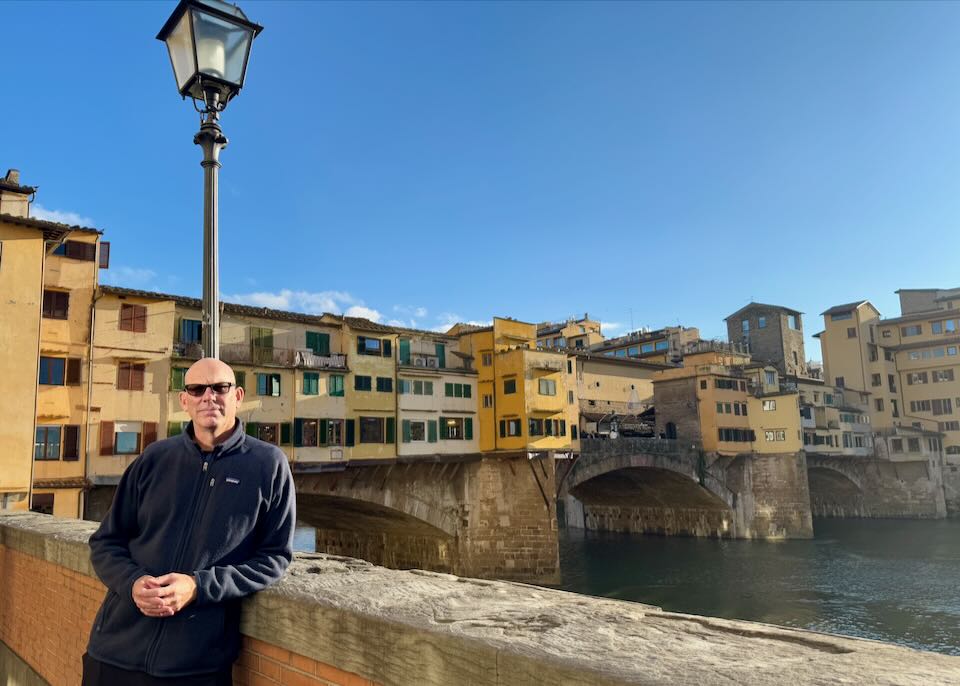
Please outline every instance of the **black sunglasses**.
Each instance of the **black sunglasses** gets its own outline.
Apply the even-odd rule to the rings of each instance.
[[[184,386],[184,391],[188,394],[195,397],[199,397],[203,396],[208,388],[218,395],[225,395],[235,384],[228,382],[219,382],[211,384],[189,384]]]

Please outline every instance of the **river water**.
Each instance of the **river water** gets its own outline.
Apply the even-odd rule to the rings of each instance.
[[[771,542],[697,539],[560,530],[560,552],[563,590],[656,605],[670,611],[756,621],[885,641],[960,656],[960,520],[926,521],[900,520],[830,520],[814,520],[814,540]],[[313,529],[298,528],[295,544],[297,550],[314,550]]]
[[[814,540],[772,542],[717,540],[600,533],[571,530],[561,531],[562,589],[580,593],[646,603],[671,611],[749,620],[886,641],[932,651],[960,656],[960,520],[930,521],[900,520],[829,520],[814,520]]]

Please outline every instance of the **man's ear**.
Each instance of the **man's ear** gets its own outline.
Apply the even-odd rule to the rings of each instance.
[[[238,386],[235,390],[236,396],[236,400],[238,407],[242,403],[245,395],[243,388]]]
[[[179,403],[182,410],[188,411],[188,404],[187,395],[184,391],[180,391],[178,395]]]

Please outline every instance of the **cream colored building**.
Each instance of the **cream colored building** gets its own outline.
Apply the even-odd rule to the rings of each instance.
[[[403,456],[475,453],[479,451],[480,432],[477,417],[478,392],[477,373],[472,356],[461,352],[458,339],[439,333],[408,329],[395,329],[398,334],[397,375],[397,418],[400,428],[400,441],[397,454]]]
[[[579,448],[578,435],[609,435],[612,431],[620,435],[652,435],[653,427],[651,423],[645,423],[643,417],[653,406],[653,377],[658,370],[665,369],[665,365],[634,359],[607,356],[585,352],[575,355],[576,373],[576,392],[568,391],[568,403],[572,404],[575,397],[579,400],[579,420],[577,424],[577,433],[573,434],[575,450]]]
[[[700,340],[698,328],[677,326],[655,330],[641,329],[616,338],[607,339],[591,346],[590,353],[619,358],[639,358],[651,362],[665,364],[676,364],[682,360],[686,352]]]

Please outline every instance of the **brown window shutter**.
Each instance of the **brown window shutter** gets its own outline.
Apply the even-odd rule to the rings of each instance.
[[[81,382],[81,360],[78,358],[68,358],[66,365],[66,385],[79,385]]]
[[[146,328],[147,308],[144,306],[133,306],[133,331],[138,332],[146,332]]]
[[[157,430],[158,424],[154,422],[143,422],[142,443],[142,449],[145,449],[149,445],[157,440]]]
[[[66,425],[64,428],[63,451],[63,460],[68,461],[74,461],[79,459],[79,447],[80,427],[76,425]]]
[[[107,421],[101,421],[100,426],[100,455],[113,455],[114,441],[115,432],[114,431],[114,423]]]
[[[106,241],[100,241],[99,269],[108,269],[110,260],[110,242]]]
[[[118,364],[117,385],[117,390],[128,390],[130,386],[129,364],[122,362]]]
[[[130,386],[131,390],[144,390],[145,365],[141,364],[133,364],[131,367],[131,373]]]
[[[129,331],[133,330],[133,306],[126,304],[121,304],[119,319],[119,329]]]
[[[84,254],[83,259],[87,261],[96,261],[96,244],[86,243],[88,244],[84,244]]]

